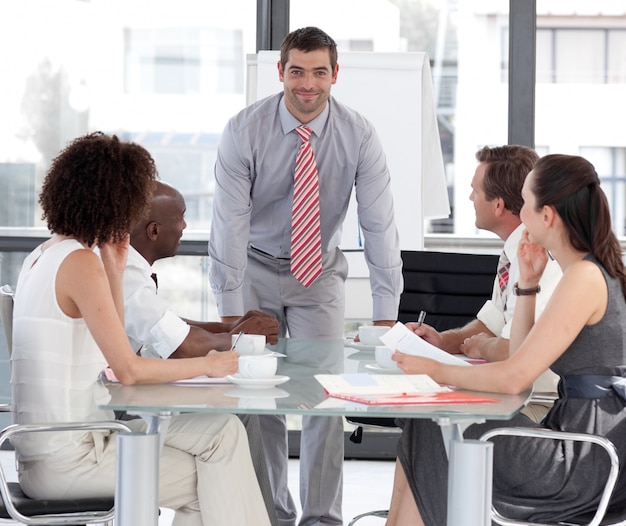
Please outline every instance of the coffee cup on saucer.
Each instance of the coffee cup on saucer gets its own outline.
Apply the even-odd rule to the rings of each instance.
[[[240,355],[238,359],[238,375],[243,378],[250,379],[265,379],[272,378],[275,376],[277,369],[277,357],[270,355]]]
[[[365,325],[358,328],[359,343],[366,345],[372,346],[383,345],[379,337],[383,335],[391,328],[386,326]]]
[[[392,359],[392,355],[394,354],[395,350],[389,347],[383,346],[375,346],[375,358],[376,362],[381,368],[386,369],[399,369],[398,363]]]
[[[259,334],[245,334],[231,336],[231,345],[237,344],[234,350],[241,355],[258,355],[264,352],[266,344],[266,336]]]

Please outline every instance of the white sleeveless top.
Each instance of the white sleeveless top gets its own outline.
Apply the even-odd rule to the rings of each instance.
[[[42,251],[42,245],[35,249],[25,260],[18,279],[14,304],[12,370],[12,390],[14,421],[21,424],[34,423],[77,422],[115,419],[113,413],[98,409],[97,405],[109,399],[108,391],[98,382],[99,374],[107,366],[104,357],[91,335],[83,319],[73,319],[64,314],[58,304],[55,291],[56,276],[60,265],[70,253],[85,247],[75,240],[63,240]],[[105,433],[62,432],[58,433],[33,434],[17,439],[12,439],[20,460],[39,460],[70,453],[81,441],[93,439],[95,448],[101,448]]]

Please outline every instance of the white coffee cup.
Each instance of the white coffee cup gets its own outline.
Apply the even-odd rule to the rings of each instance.
[[[380,336],[384,335],[391,327],[383,326],[368,325],[366,326],[360,326],[358,329],[358,333],[359,339],[361,344],[374,346],[383,344],[380,340]]]
[[[249,379],[265,379],[274,377],[277,369],[277,360],[276,356],[262,355],[240,355],[238,359],[238,373],[241,377]]]
[[[235,350],[241,355],[257,355],[264,352],[266,343],[266,336],[257,334],[242,334],[240,338],[238,339]],[[231,336],[231,345],[233,345],[239,336],[235,334]]]
[[[377,363],[381,368],[388,369],[399,369],[398,363],[391,358],[395,351],[394,349],[384,346],[375,346],[375,359]]]

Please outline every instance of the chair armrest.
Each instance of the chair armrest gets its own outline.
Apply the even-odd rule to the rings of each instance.
[[[89,431],[108,430],[116,432],[129,433],[133,431],[126,424],[116,421],[97,421],[95,422],[76,422],[45,424],[15,424],[8,426],[0,432],[0,448],[5,441],[13,437],[23,434],[43,432],[76,431]],[[4,471],[0,464],[0,492],[7,512],[15,519],[25,524],[48,524],[44,519],[40,519],[28,517],[19,512],[13,504]]]
[[[595,514],[588,526],[599,526],[607,510],[611,496],[618,478],[619,468],[619,459],[617,451],[613,443],[605,437],[590,434],[566,432],[540,428],[523,428],[505,427],[491,430],[482,435],[479,440],[486,441],[496,436],[516,436],[592,443],[601,447],[607,452],[611,464],[606,484]],[[492,505],[492,519],[499,524],[505,526],[526,526],[529,522],[521,522],[503,517]],[[545,526],[558,526],[556,525],[541,525]]]

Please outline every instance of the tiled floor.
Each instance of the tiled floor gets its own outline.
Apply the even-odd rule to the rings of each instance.
[[[348,524],[352,518],[364,512],[388,508],[393,480],[394,461],[374,461],[346,460],[344,468],[344,491],[343,508],[344,524]],[[289,484],[294,499],[298,504],[298,460],[291,459],[289,467]],[[384,519],[372,517],[365,517],[357,522],[356,526],[384,526]],[[162,510],[158,526],[170,526],[173,513],[169,510]]]
[[[344,488],[343,511],[345,525],[349,522],[353,517],[366,511],[386,509],[389,503],[393,479],[394,461],[374,461],[346,460],[344,470]],[[298,460],[291,459],[289,468],[290,474],[290,488],[296,501],[298,501]],[[14,475],[12,453],[7,451],[0,451],[0,460],[7,474]],[[356,526],[384,526],[384,520],[379,518],[367,517],[359,521]],[[170,510],[163,509],[159,521],[159,526],[170,526],[173,514]],[[15,480],[14,476],[9,476],[9,480]]]

